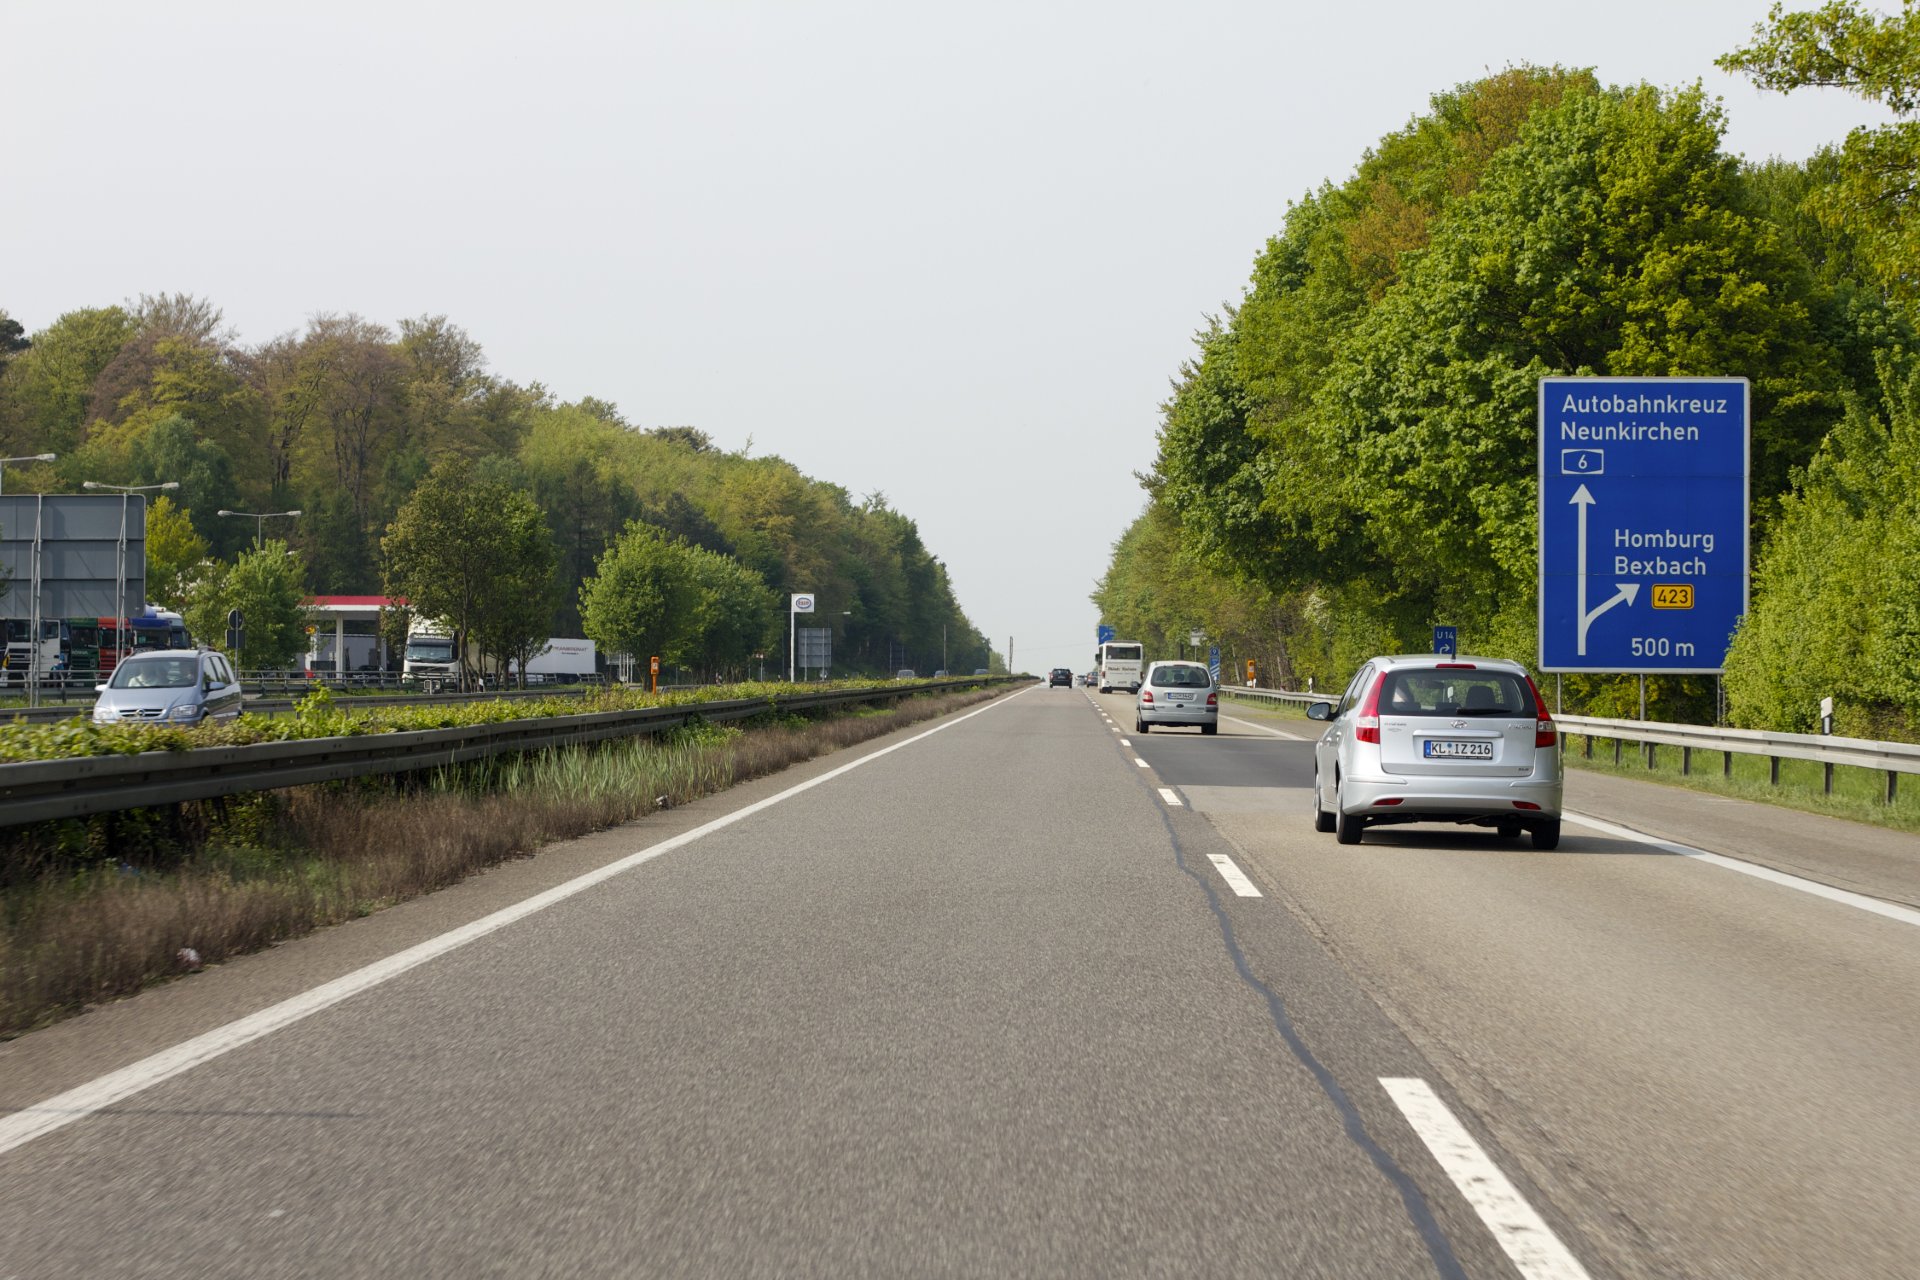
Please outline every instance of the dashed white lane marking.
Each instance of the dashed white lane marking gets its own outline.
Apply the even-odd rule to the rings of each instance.
[[[1123,736],[1119,740],[1120,745],[1131,747],[1132,745],[1131,740]]]
[[[1239,897],[1263,897],[1262,893],[1227,855],[1210,853],[1209,858],[1223,878]]]
[[[1150,768],[1151,766],[1144,759],[1136,757],[1133,762],[1139,767],[1144,768]]]
[[[1381,1078],[1381,1084],[1471,1207],[1475,1210],[1525,1280],[1588,1280],[1588,1274],[1423,1078]]]
[[[1034,686],[871,753],[438,936],[15,1113],[0,1118],[0,1155],[328,1008],[623,873],[975,717],[1005,706],[1030,691]]]
[[[1563,812],[1563,819],[1607,835],[1643,844],[1811,895],[1869,912],[1920,928],[1920,911],[1792,875],[1763,866],[1653,837],[1600,819],[1572,812]]]
[[[1169,788],[1162,787],[1157,790],[1165,803],[1173,807],[1184,807],[1183,803],[1175,792]]]

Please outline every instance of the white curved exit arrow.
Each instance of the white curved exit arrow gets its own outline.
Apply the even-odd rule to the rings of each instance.
[[[1586,609],[1587,589],[1587,542],[1588,508],[1597,501],[1583,482],[1571,496],[1570,503],[1578,507],[1577,534],[1577,610],[1579,614],[1577,637],[1577,654],[1584,657],[1587,651],[1587,637],[1590,626],[1597,618],[1620,603],[1633,604],[1640,588],[1639,583],[1616,583],[1616,594],[1590,612]]]

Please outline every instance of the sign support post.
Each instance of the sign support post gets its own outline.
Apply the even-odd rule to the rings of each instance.
[[[815,606],[813,593],[795,593],[790,596],[789,627],[789,684],[796,682],[796,665],[797,615],[801,613],[813,613]]]

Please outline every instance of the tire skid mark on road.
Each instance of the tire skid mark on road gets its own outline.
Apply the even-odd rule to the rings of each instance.
[[[1192,863],[1175,828],[1169,808],[1158,809],[1178,869],[1203,891],[1229,957],[1240,980],[1265,1003],[1269,1020],[1296,1061],[1306,1070],[1333,1107],[1348,1138],[1394,1189],[1439,1275],[1448,1280],[1468,1280],[1468,1276],[1415,1180],[1370,1133],[1356,1105],[1328,1068],[1314,1053],[1290,1018],[1285,999],[1254,974],[1224,904],[1211,879]]]

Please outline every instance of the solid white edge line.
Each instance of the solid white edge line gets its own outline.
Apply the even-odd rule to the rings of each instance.
[[[1494,1238],[1526,1280],[1589,1280],[1588,1273],[1426,1082],[1419,1078],[1381,1078],[1380,1083],[1458,1190],[1490,1230]]]
[[[1752,863],[1658,838],[1590,816],[1563,810],[1562,819],[1607,835],[1639,843],[1904,923],[1920,928],[1920,911]]]
[[[1162,787],[1157,790],[1164,802],[1173,807],[1184,807],[1183,803],[1177,794],[1170,788]]]
[[[1239,897],[1260,897],[1265,896],[1260,891],[1229,856],[1222,854],[1208,854],[1209,858],[1223,878]]]
[[[1318,735],[1310,733],[1304,736],[1233,717],[1222,715],[1221,719],[1227,722],[1273,736],[1295,741],[1313,741]]]
[[[350,973],[0,1119],[0,1155],[349,998],[603,882],[974,717],[1008,704],[1010,697],[969,712],[758,801]]]

